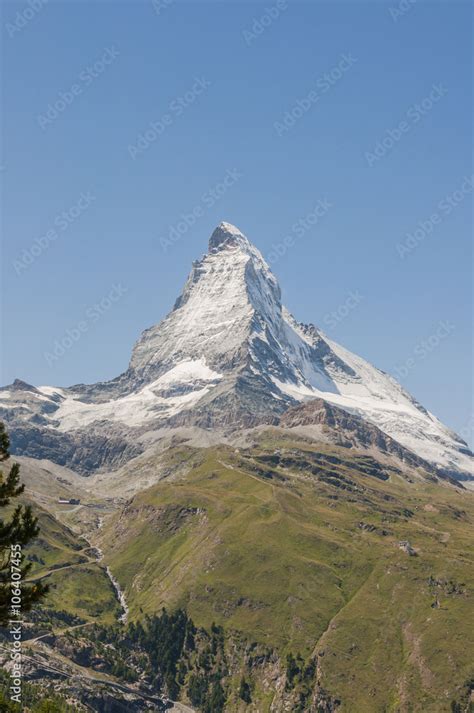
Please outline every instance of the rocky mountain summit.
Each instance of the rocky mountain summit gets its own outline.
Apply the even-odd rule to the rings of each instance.
[[[377,429],[372,446],[378,448],[386,436],[384,448],[401,449],[428,463],[443,474],[461,478],[471,477],[472,455],[464,441],[418,403],[393,378],[329,339],[318,327],[299,323],[282,304],[279,284],[261,254],[236,227],[222,222],[211,235],[208,253],[194,263],[183,290],[170,313],[161,322],[144,331],[134,347],[128,369],[112,381],[61,388],[46,386],[35,387],[18,380],[0,390],[0,417],[8,423],[13,449],[18,454],[48,459],[86,474],[101,469],[114,469],[151,446],[164,428],[196,427],[226,434],[264,424],[289,425],[292,415],[281,416],[299,404],[316,400],[341,429],[346,415],[354,427],[354,420]]]

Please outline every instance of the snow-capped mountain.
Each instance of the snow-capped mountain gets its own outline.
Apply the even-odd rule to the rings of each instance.
[[[0,390],[0,416],[9,422],[15,451],[66,463],[85,472],[106,465],[110,468],[145,449],[159,428],[192,425],[216,429],[236,429],[264,423],[278,423],[282,413],[299,402],[319,398],[369,422],[416,455],[448,473],[462,476],[472,472],[472,455],[464,442],[410,396],[393,378],[329,339],[316,326],[299,324],[282,304],[278,283],[259,251],[232,225],[222,222],[210,237],[208,254],[194,263],[184,289],[167,318],[143,333],[133,349],[128,371],[112,381],[66,388],[34,387],[19,381]]]

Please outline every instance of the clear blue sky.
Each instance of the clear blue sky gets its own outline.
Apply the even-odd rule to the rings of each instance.
[[[471,236],[472,176],[470,3],[407,2],[405,12],[394,2],[186,2],[161,0],[162,11],[151,2],[49,2],[33,12],[24,3],[8,2],[3,5],[3,213],[3,385],[18,377],[35,384],[69,385],[114,377],[126,368],[132,345],[143,329],[160,320],[173,305],[194,259],[205,253],[209,233],[221,219],[237,224],[267,257],[290,235],[292,244],[272,266],[282,285],[284,301],[300,320],[318,323],[330,336],[395,376],[427,407],[449,425],[472,438],[472,347]],[[81,337],[52,362],[44,355],[82,322]],[[195,211],[195,224],[164,250],[172,226]],[[115,283],[127,290],[106,308],[92,307],[109,295]],[[319,201],[321,218],[305,231],[293,225],[313,213]],[[415,231],[422,226],[407,252],[407,234]]]

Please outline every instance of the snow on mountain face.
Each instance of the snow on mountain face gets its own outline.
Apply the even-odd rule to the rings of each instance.
[[[281,304],[281,293],[277,282],[260,253],[237,228],[223,222],[211,236],[208,254],[194,264],[182,294],[176,302],[173,310],[161,323],[145,331],[133,351],[130,366],[131,372],[149,378],[164,366],[190,358],[204,358],[211,367],[228,373],[235,370],[251,372],[265,380],[270,391],[277,392],[271,377],[296,383],[305,376],[315,385],[328,391],[336,391],[325,365],[310,342],[302,338]]]
[[[390,376],[379,370],[326,337],[323,333],[319,331],[319,336],[328,346],[333,354],[341,360],[353,373],[341,372],[339,366],[329,367],[336,389],[336,393],[320,389],[317,385],[302,379],[296,384],[284,383],[276,381],[277,386],[285,393],[299,401],[318,397],[361,417],[377,426],[382,431],[422,458],[448,472],[462,471],[468,474],[472,473],[472,455],[464,441],[444,425],[433,415],[427,411]]]
[[[245,292],[246,271],[252,258],[252,247],[240,232],[230,226],[216,230],[211,239],[209,252],[201,261],[195,261],[182,294],[178,299],[173,310],[161,323],[145,331],[133,350],[130,365],[131,370],[145,375],[167,363],[173,363],[192,356],[205,355],[209,363],[222,362],[229,367],[246,339],[252,316],[252,307]],[[219,244],[215,236],[220,230],[227,238]],[[254,260],[258,264],[258,256],[255,250]],[[265,266],[262,260],[261,269]]]
[[[274,321],[281,311],[279,286],[262,257],[237,228],[223,222],[213,233],[209,242],[209,252],[200,261],[195,261],[183,291],[172,311],[161,323],[145,331],[133,350],[130,366],[131,371],[146,377],[170,363],[175,363],[187,358],[199,358],[204,355],[207,363],[220,369],[229,370],[244,362],[248,351],[248,342],[255,330],[262,331],[266,323]]]
[[[67,431],[87,426],[98,420],[118,421],[131,426],[139,426],[164,415],[168,418],[184,408],[189,408],[207,393],[210,387],[221,379],[221,375],[209,369],[202,359],[194,361],[185,361],[178,364],[153,382],[136,391],[116,399],[100,403],[87,403],[76,397],[63,399],[53,417],[58,421],[58,430]],[[57,390],[56,392],[60,397],[66,395],[65,391]],[[41,387],[41,391],[45,392],[48,387]]]
[[[296,402],[314,398],[321,398],[365,419],[421,457],[448,471],[471,472],[472,462],[466,445],[421,406],[392,378],[329,339],[315,327],[298,323],[282,305],[278,283],[260,253],[236,227],[222,222],[210,237],[209,251],[201,260],[195,261],[183,291],[169,315],[158,324],[145,331],[135,346],[127,372],[111,382],[68,389],[34,388],[16,381],[17,386],[0,389],[0,411],[14,427],[18,420],[64,433],[92,426],[98,431],[113,423],[145,433],[160,425],[173,424],[177,418],[193,418],[197,413],[213,425],[242,425],[242,415],[249,423],[269,421]]]

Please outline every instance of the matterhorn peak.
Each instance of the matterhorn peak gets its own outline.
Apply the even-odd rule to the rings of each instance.
[[[83,443],[83,429],[95,428],[87,456],[92,465],[84,469],[115,463],[116,456],[100,446],[113,435],[122,444],[125,438],[128,458],[140,452],[137,433],[147,441],[156,429],[184,426],[232,429],[276,422],[287,408],[305,400],[318,399],[368,421],[396,441],[446,473],[469,478],[473,462],[466,444],[424,409],[394,379],[337,344],[314,326],[301,324],[282,306],[279,284],[258,248],[235,226],[223,221],[211,234],[208,253],[195,261],[182,292],[171,311],[162,321],[144,331],[134,347],[128,370],[113,381],[69,388],[33,387],[20,381],[0,390],[0,410],[16,430],[17,443],[36,443],[24,454],[50,458],[58,442],[61,462],[76,463],[76,443]],[[71,455],[66,462],[62,452],[69,447]],[[98,449],[103,460],[97,461]]]
[[[248,277],[253,273],[255,280],[259,274],[260,289],[270,290],[278,303],[281,297],[278,283],[261,253],[239,228],[228,222],[221,222],[214,230],[209,240],[209,252],[203,259],[212,261],[216,259],[221,263],[227,263],[225,270],[228,279],[227,269],[235,269]],[[268,283],[266,288],[263,283]]]
[[[209,250],[211,251],[229,246],[236,247],[243,247],[248,248],[250,244],[245,235],[235,226],[227,222],[221,222],[214,230],[209,240]]]

